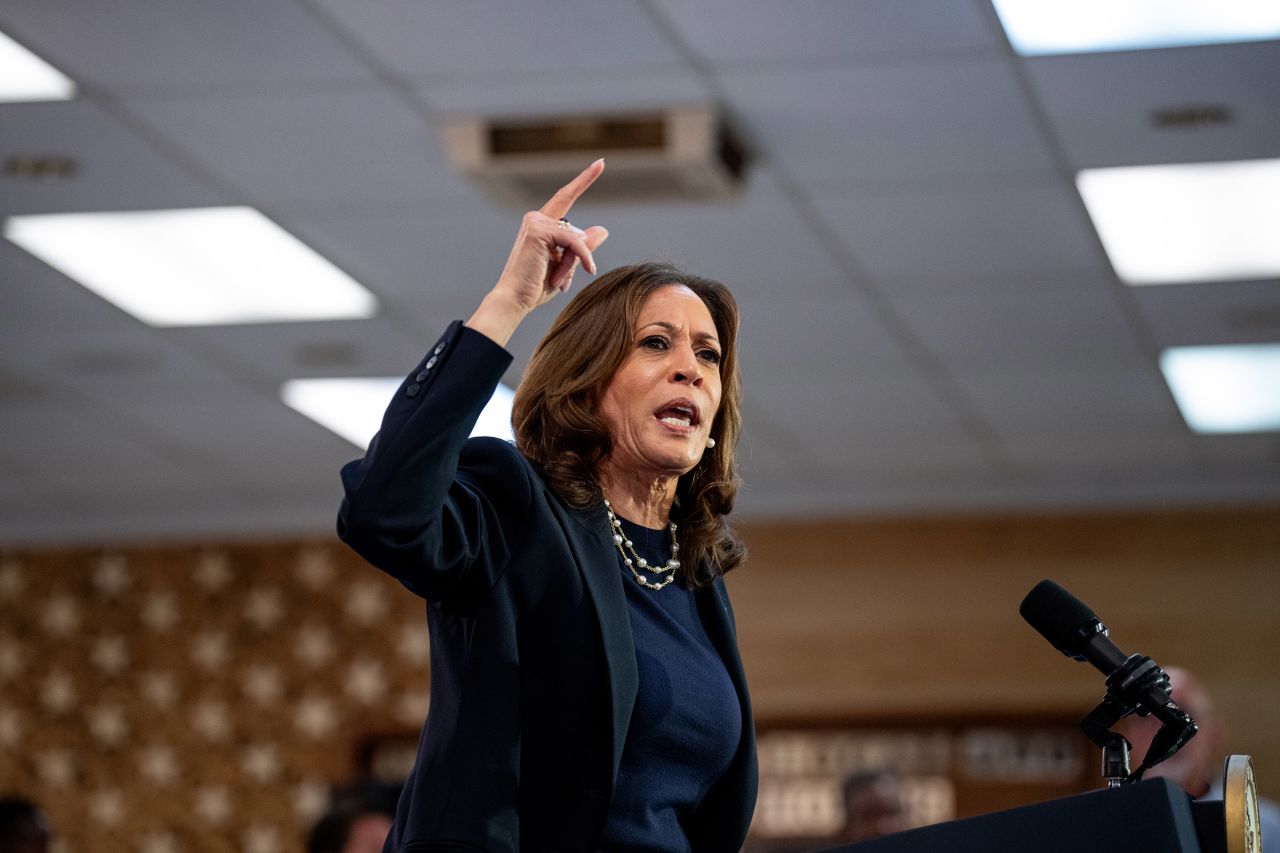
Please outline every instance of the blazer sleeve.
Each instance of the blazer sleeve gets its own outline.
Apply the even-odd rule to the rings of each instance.
[[[365,456],[344,466],[340,472],[345,493],[336,522],[339,537],[373,565],[397,578],[407,588],[426,599],[462,602],[491,588],[526,533],[534,491],[528,466],[510,443],[493,438],[467,440],[470,432],[512,358],[507,351],[482,334],[455,322],[399,387]]]

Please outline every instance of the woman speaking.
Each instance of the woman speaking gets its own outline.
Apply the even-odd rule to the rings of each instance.
[[[651,263],[603,273],[567,304],[535,352],[516,394],[513,416],[516,443],[467,436],[512,358],[503,348],[524,316],[567,289],[578,264],[596,273],[592,252],[609,236],[603,227],[576,228],[566,219],[572,205],[605,169],[598,160],[523,221],[505,268],[468,322],[453,324],[399,388],[365,457],[344,467],[338,535],[366,559],[427,600],[431,651],[431,708],[386,851],[739,851],[756,798],[757,771],[751,711],[723,575],[743,562],[745,549],[726,523],[738,487],[733,454],[740,423],[736,304],[724,285]]]

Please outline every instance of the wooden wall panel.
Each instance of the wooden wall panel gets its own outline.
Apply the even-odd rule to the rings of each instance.
[[[291,851],[322,804],[323,786],[352,772],[360,745],[374,734],[413,734],[425,709],[426,651],[421,602],[333,541],[84,548],[13,553],[0,558],[0,789],[28,793],[47,803],[71,853],[108,838],[114,849]],[[1263,792],[1280,799],[1280,741],[1274,709],[1280,705],[1280,509],[1039,518],[993,518],[754,524],[744,527],[753,556],[729,581],[757,712],[762,722],[971,718],[1083,715],[1101,697],[1101,675],[1054,652],[1016,613],[1022,596],[1041,578],[1053,577],[1101,613],[1118,645],[1200,673],[1229,721],[1231,750],[1254,755]],[[122,717],[126,733],[113,741],[111,713]],[[223,735],[207,710],[221,706]]]
[[[1280,510],[1162,512],[1064,517],[991,518],[754,524],[742,527],[752,550],[748,564],[729,581],[757,713],[760,719],[1000,712],[1086,713],[1102,697],[1102,675],[1057,653],[1019,617],[1021,598],[1043,577],[1056,580],[1100,613],[1122,650],[1145,652],[1164,665],[1180,664],[1202,675],[1228,721],[1231,750],[1254,755],[1262,791],[1280,799],[1280,660]]]

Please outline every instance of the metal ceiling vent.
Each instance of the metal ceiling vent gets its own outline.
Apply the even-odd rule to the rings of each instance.
[[[608,171],[590,191],[591,202],[716,201],[732,198],[740,192],[747,162],[746,149],[718,109],[704,104],[633,113],[520,117],[456,117],[446,120],[442,134],[449,162],[502,203],[523,208],[537,208],[569,178],[598,156],[607,158]]]

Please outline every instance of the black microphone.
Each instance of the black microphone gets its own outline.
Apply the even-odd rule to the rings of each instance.
[[[1090,608],[1062,587],[1051,580],[1043,580],[1030,591],[1021,603],[1019,611],[1023,618],[1055,647],[1068,656],[1080,661],[1088,661],[1105,675],[1111,675],[1128,657],[1110,641],[1108,629]]]
[[[1171,687],[1167,674],[1147,656],[1125,654],[1109,639],[1109,630],[1090,608],[1058,584],[1050,580],[1043,580],[1032,589],[1021,603],[1019,611],[1023,618],[1055,647],[1069,657],[1088,662],[1105,675],[1108,693],[1128,708],[1125,714],[1135,710],[1141,716],[1153,715],[1165,725],[1152,744],[1143,762],[1144,768],[1153,766],[1171,755],[1196,733],[1196,723],[1170,699]]]

